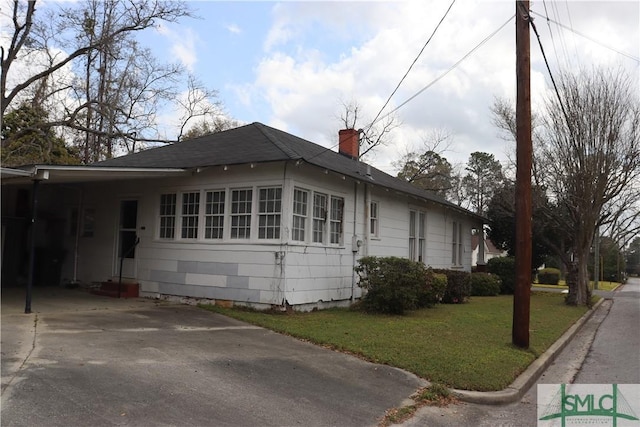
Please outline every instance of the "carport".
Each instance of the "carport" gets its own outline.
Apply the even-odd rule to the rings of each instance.
[[[132,168],[88,166],[35,165],[21,168],[0,168],[2,191],[2,287],[19,287],[25,289],[25,313],[31,313],[32,290],[34,286],[61,286],[61,266],[66,258],[73,265],[69,274],[70,283],[77,283],[79,246],[78,241],[83,234],[92,232],[91,212],[84,207],[84,197],[87,184],[175,176],[191,173],[187,169],[171,168]],[[64,193],[74,200],[74,208],[68,211],[55,200]],[[62,244],[66,233],[75,237],[71,245],[66,247]],[[39,205],[44,195],[50,202],[44,210]],[[131,230],[134,242],[136,230]]]

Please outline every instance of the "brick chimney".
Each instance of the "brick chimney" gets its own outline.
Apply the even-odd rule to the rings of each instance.
[[[359,156],[359,131],[355,129],[345,129],[339,131],[339,153],[352,159],[358,160]]]

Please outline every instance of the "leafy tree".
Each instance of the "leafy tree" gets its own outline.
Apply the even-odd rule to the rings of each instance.
[[[75,151],[66,147],[63,139],[55,134],[52,129],[43,125],[47,120],[47,113],[41,108],[24,103],[18,108],[8,113],[2,122],[2,148],[0,152],[0,160],[3,166],[13,167],[31,164],[80,164],[79,159]],[[4,144],[4,140],[11,140],[9,144]],[[21,135],[17,138],[12,138],[13,135]]]
[[[207,120],[201,121],[195,124],[181,136],[181,141],[194,138],[235,128],[241,126],[239,121],[219,116],[211,120]]]
[[[609,237],[603,236],[600,240],[600,254],[602,267],[601,272],[601,278],[606,281],[621,281],[620,273],[625,270],[625,259],[620,247],[616,241]]]
[[[487,209],[487,216],[489,220],[489,227],[488,236],[497,247],[508,251],[509,256],[515,256],[516,245],[515,238],[515,185],[511,182],[507,182],[499,188],[489,202]],[[551,208],[550,203],[542,189],[535,186],[532,190],[533,211],[532,216],[532,260],[531,265],[534,270],[544,264],[548,256],[553,253],[553,249],[547,243],[549,238],[557,239],[558,235],[549,221],[545,212]]]
[[[446,199],[452,187],[452,167],[448,160],[432,150],[420,154],[413,152],[406,155],[398,162],[403,165],[397,176],[424,190],[430,191]]]
[[[479,214],[485,215],[489,201],[500,186],[504,180],[501,163],[496,160],[493,154],[482,152],[472,152],[465,169],[467,173],[462,179],[462,185],[472,208]]]

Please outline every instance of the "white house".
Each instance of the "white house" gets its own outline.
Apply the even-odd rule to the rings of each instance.
[[[472,254],[472,266],[474,267],[478,265],[478,261],[482,265],[486,265],[489,260],[493,258],[499,257],[503,257],[508,255],[508,251],[497,248],[491,240],[486,238],[480,239],[480,236],[476,233],[474,233],[471,238]],[[481,257],[479,255],[481,248],[478,244],[482,241],[484,249],[484,259]]]
[[[357,160],[359,143],[357,130],[341,130],[339,153],[258,122],[242,127],[85,166],[35,166],[2,171],[3,281],[24,282],[28,243],[29,199],[37,195],[36,270],[51,270],[43,280],[93,282],[123,279],[139,283],[141,296],[161,298],[171,296],[199,298],[253,305],[258,307],[291,305],[301,309],[344,303],[361,296],[353,269],[359,258],[366,255],[407,257],[434,267],[471,271],[472,229],[482,229],[483,218]]]

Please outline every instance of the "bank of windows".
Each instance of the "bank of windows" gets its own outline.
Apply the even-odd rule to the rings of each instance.
[[[409,213],[409,259],[413,261],[425,262],[426,242],[426,213],[424,212],[411,210]]]
[[[306,242],[308,238],[307,233],[310,233],[310,239],[312,243],[340,245],[343,244],[343,238],[344,198],[319,192],[296,188],[294,191],[293,206],[292,233],[291,237],[293,241]],[[308,226],[310,223],[310,231]]]
[[[230,205],[228,216],[229,220],[229,238],[234,239],[250,239],[252,235],[253,195],[253,189],[231,189],[230,194],[230,201],[226,200],[227,190],[214,190],[179,193],[180,205],[177,204],[178,195],[176,193],[160,194],[159,223],[159,238],[164,239],[175,239],[176,220],[179,220],[180,239],[198,239],[203,228],[203,239],[208,240],[224,239],[225,233],[225,227],[227,214],[226,203]],[[282,189],[278,187],[258,188],[257,239],[279,239],[280,235],[282,200]],[[201,194],[204,194],[204,205],[201,201]],[[201,227],[202,221],[205,227]]]
[[[454,221],[452,224],[452,265],[457,266],[461,266],[462,264],[463,249],[462,238],[462,223]]]

